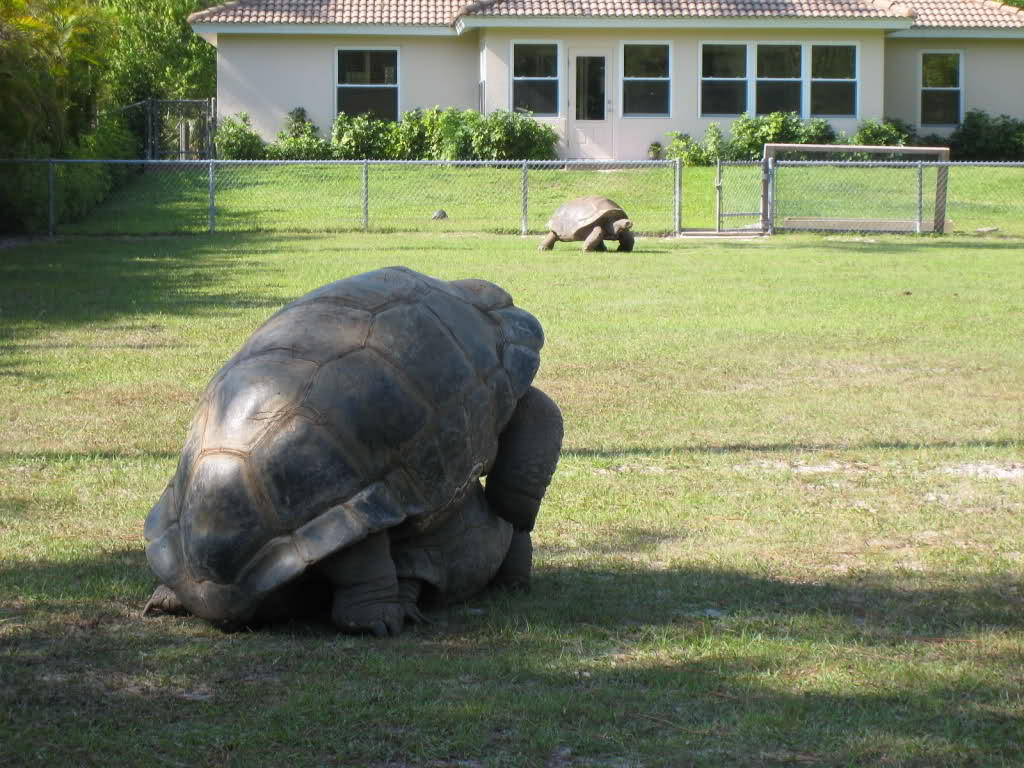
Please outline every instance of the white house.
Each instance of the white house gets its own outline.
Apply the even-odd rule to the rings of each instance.
[[[1024,10],[990,0],[490,0],[462,4],[455,0],[240,0],[192,14],[191,27],[218,50],[218,113],[248,112],[258,132],[272,139],[290,109],[301,105],[326,134],[338,110],[394,118],[413,108],[445,107],[528,110],[558,130],[562,157],[642,159],[649,144],[675,129],[699,137],[711,121],[727,126],[739,114],[782,110],[829,119],[837,130],[853,131],[862,119],[899,118],[917,126],[922,133],[949,133],[971,108],[1024,119]]]

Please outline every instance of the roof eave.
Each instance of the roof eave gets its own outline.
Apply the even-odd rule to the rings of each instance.
[[[900,38],[937,39],[941,38],[996,39],[1024,39],[1024,28],[989,28],[967,27],[913,27],[909,29],[896,31],[887,34],[892,38]]]
[[[299,35],[366,35],[389,36],[439,36],[454,37],[460,33],[447,24],[426,25],[364,24],[304,23],[227,22],[215,22],[195,21],[190,24],[194,32],[208,42],[216,47],[218,34]]]
[[[458,17],[453,26],[460,35],[464,29],[483,28],[535,28],[540,27],[564,29],[569,28],[628,28],[639,29],[734,28],[767,27],[775,29],[848,29],[898,31],[909,29],[913,22],[913,18],[835,18],[801,17],[621,17],[567,16],[469,16]]]

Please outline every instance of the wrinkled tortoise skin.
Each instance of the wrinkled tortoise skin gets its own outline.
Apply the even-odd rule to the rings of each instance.
[[[497,285],[478,280],[447,282],[394,266],[334,282],[291,302],[266,321],[210,381],[194,417],[174,476],[146,520],[147,557],[155,574],[193,614],[214,621],[247,621],[266,596],[305,573],[313,564],[376,532],[400,527],[406,538],[430,527],[470,493],[482,493],[478,479],[493,468],[501,436],[535,376],[544,339],[540,324]],[[531,519],[518,522],[517,531],[533,528]]]

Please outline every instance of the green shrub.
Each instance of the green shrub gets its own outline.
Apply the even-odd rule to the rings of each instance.
[[[0,175],[4,176],[0,186],[0,232],[11,233],[45,233],[47,229],[48,213],[48,165],[44,162],[0,164]],[[44,158],[51,155],[51,146],[45,142],[28,140],[20,146],[24,157]]]
[[[321,137],[318,128],[308,117],[304,108],[298,107],[289,112],[283,129],[278,133],[276,141],[266,145],[266,158],[273,160],[327,160],[333,158],[333,150],[329,141]]]
[[[678,132],[671,132],[667,134],[670,142],[663,152],[666,159],[680,159],[685,166],[706,166],[713,165],[719,160],[729,159],[722,154],[727,150],[727,144],[719,124],[715,122],[710,124],[707,128],[702,143],[692,139],[689,135]]]
[[[105,200],[111,191],[123,182],[130,174],[138,172],[139,166],[116,164],[60,164],[57,170],[58,222],[73,221],[79,219]],[[93,133],[83,136],[71,153],[72,158],[85,159],[137,159],[139,150],[137,138],[127,128],[122,118],[104,118]]]
[[[916,133],[913,126],[900,120],[886,118],[880,121],[866,119],[859,124],[858,129],[849,140],[851,144],[870,146],[913,146],[916,142]]]
[[[733,122],[730,128],[729,159],[749,161],[762,159],[763,149],[765,143],[802,143],[803,126],[800,118],[795,112],[774,112],[763,116],[754,116],[744,113]]]
[[[488,160],[551,160],[557,158],[558,135],[552,127],[537,120],[528,114],[500,110],[496,110],[481,118],[471,126],[473,159]],[[472,112],[477,118],[479,113]]]
[[[40,163],[3,165],[4,184],[0,184],[0,231],[36,233],[47,232],[49,216],[49,166],[46,162]],[[58,223],[72,221],[85,215],[101,202],[130,175],[138,172],[139,167],[125,164],[76,164],[60,163],[55,166],[55,211]],[[67,145],[68,157],[75,159],[133,159],[138,157],[138,142],[119,116],[103,118],[93,133],[83,135],[78,142]],[[45,158],[51,154],[51,146],[38,142],[25,145],[27,156]]]
[[[499,110],[485,116],[474,110],[440,109],[436,107],[426,110],[412,110],[403,114],[399,123],[340,113],[334,122],[331,139],[335,157],[339,159],[463,160],[546,160],[555,158],[558,136],[552,128],[526,115]]]
[[[967,112],[962,122],[949,138],[952,156],[957,161],[1024,161],[1024,122],[1005,115],[994,117],[981,110],[972,110]]]
[[[253,130],[248,113],[242,112],[234,116],[223,118],[218,124],[215,139],[215,144],[218,158],[232,160],[258,160],[266,158],[266,148],[262,138]]]
[[[336,159],[346,160],[369,159],[407,159],[393,157],[390,150],[395,123],[361,115],[349,116],[343,112],[338,114],[332,126],[331,137],[332,156]]]

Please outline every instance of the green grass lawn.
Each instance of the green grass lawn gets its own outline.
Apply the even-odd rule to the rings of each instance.
[[[0,765],[419,766],[1015,766],[1024,764],[1024,317],[1024,241],[1007,238],[786,237],[749,241],[639,239],[633,255],[583,254],[568,244],[539,255],[534,238],[473,234],[221,234],[211,236],[45,240],[0,251],[0,659]],[[534,588],[528,595],[490,593],[432,615],[435,623],[387,640],[342,636],[321,625],[293,624],[267,631],[224,634],[196,619],[139,617],[153,583],[143,552],[142,521],[172,473],[199,394],[219,365],[281,304],[330,280],[389,264],[404,264],[443,278],[482,277],[499,283],[543,322],[548,338],[537,383],[561,405],[567,426],[564,453],[537,524]]]

